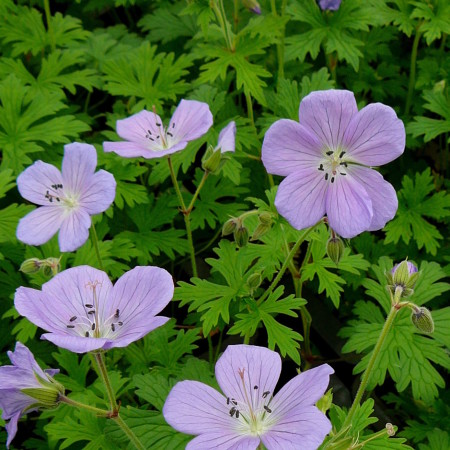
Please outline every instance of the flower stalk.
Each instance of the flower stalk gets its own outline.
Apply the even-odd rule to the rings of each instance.
[[[410,72],[408,90],[406,103],[405,108],[405,115],[408,115],[410,108],[412,103],[415,85],[416,71],[416,62],[418,50],[418,47],[422,33],[420,30],[421,25],[420,23],[416,29],[416,34],[413,42],[411,54]]]
[[[98,240],[98,235],[97,235],[94,223],[92,223],[91,230],[91,238],[94,249],[98,260],[100,270],[104,270],[104,269],[99,249]]]

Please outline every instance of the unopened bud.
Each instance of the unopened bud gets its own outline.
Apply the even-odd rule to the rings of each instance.
[[[48,277],[53,276],[54,276],[59,273],[60,269],[60,258],[59,258],[50,257],[46,259],[41,261],[41,264],[44,275]]]
[[[272,214],[268,212],[262,212],[258,217],[259,221],[261,224],[270,225],[272,224],[273,220]]]
[[[252,235],[251,240],[253,241],[257,240],[265,234],[271,229],[271,226],[267,224],[260,223],[256,228]]]
[[[394,426],[390,423],[386,423],[386,425],[385,425],[388,436],[392,437],[393,436],[395,435],[395,430]]]
[[[250,11],[256,14],[261,14],[261,8],[259,4],[256,0],[243,0],[243,5]]]
[[[238,223],[238,219],[233,217],[233,218],[230,219],[226,221],[222,228],[222,236],[226,236],[233,233],[236,229]]]
[[[330,408],[332,404],[333,398],[333,396],[332,389],[330,389],[317,401],[316,405],[319,410],[323,413],[325,414]]]
[[[215,150],[210,147],[206,152],[204,158],[203,157],[202,167],[205,171],[210,172],[214,172],[219,168],[222,156],[221,151],[219,150]]]
[[[234,232],[234,238],[236,243],[239,248],[243,247],[248,244],[249,236],[248,229],[242,224],[236,228]]]
[[[36,273],[40,270],[41,266],[41,262],[42,261],[37,258],[32,258],[25,260],[21,265],[19,270],[24,273],[29,274]]]
[[[252,293],[259,287],[262,281],[262,278],[261,273],[257,272],[249,276],[246,283]]]
[[[417,307],[412,310],[411,318],[412,322],[417,329],[423,332],[428,333],[432,333],[434,330],[434,322],[432,318],[431,313],[427,308],[423,307]]]
[[[64,395],[65,391],[64,386],[57,382],[56,380],[49,376],[47,379],[44,379],[35,373],[35,376],[41,386],[41,387],[24,388],[19,390],[24,394],[36,400],[36,405],[32,405],[43,409],[49,409],[57,407],[60,402],[60,395]]]
[[[337,266],[344,253],[345,247],[345,246],[342,240],[339,236],[334,236],[336,237],[332,237],[328,240],[326,248],[329,257]]]
[[[399,264],[395,265],[393,269],[387,274],[388,288],[391,292],[394,298],[401,297],[408,297],[414,293],[413,289],[420,275],[416,266],[409,261],[405,260]]]

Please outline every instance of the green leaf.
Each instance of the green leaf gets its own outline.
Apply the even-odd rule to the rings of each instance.
[[[443,238],[436,226],[425,220],[425,216],[437,220],[445,218],[450,215],[450,196],[443,191],[429,195],[435,190],[434,181],[429,167],[424,172],[415,174],[414,180],[405,175],[402,181],[402,189],[398,191],[399,203],[399,208],[396,217],[385,226],[386,234],[385,243],[397,243],[401,238],[407,245],[412,237],[420,250],[423,246],[427,252],[435,256],[440,245],[438,241]]]
[[[88,355],[83,355],[81,358],[78,354],[59,348],[57,352],[52,353],[53,358],[58,362],[58,367],[63,368],[68,375],[58,374],[57,379],[68,389],[73,391],[84,392],[86,385],[86,381],[87,375],[90,369],[90,359]]]

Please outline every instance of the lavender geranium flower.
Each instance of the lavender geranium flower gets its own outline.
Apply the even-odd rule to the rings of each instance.
[[[341,2],[341,0],[319,0],[319,5],[322,10],[328,10],[335,11],[339,9]]]
[[[128,118],[117,121],[117,133],[125,142],[104,142],[104,152],[114,152],[123,157],[142,157],[150,159],[172,154],[185,148],[189,142],[198,138],[205,134],[214,122],[209,106],[205,103],[191,100],[182,100],[175,111],[166,129],[163,125],[161,118],[155,113],[144,110]]]
[[[105,350],[115,347],[124,347],[137,340],[168,321],[168,317],[156,316],[172,299],[174,288],[172,277],[166,270],[156,267],[136,267],[122,275],[113,286],[106,273],[88,266],[80,266],[64,270],[42,286],[42,291],[24,287],[18,288],[15,295],[15,307],[20,314],[28,318],[31,322],[49,332],[40,337],[61,347],[77,353],[87,352],[101,349]]]
[[[330,366],[325,364],[296,376],[275,395],[273,393],[281,371],[281,358],[277,353],[266,348],[246,345],[234,345],[228,347],[216,364],[215,370],[217,381],[224,395],[207,385],[194,381],[184,381],[177,383],[167,397],[163,410],[163,414],[167,422],[177,430],[184,433],[199,435],[187,444],[186,450],[214,449],[219,450],[235,449],[254,450],[262,442],[268,450],[282,450],[294,448],[305,450],[317,449],[331,429],[331,423],[323,413],[314,405],[323,395],[328,385],[330,374],[334,372]]]
[[[402,154],[405,146],[405,132],[403,123],[397,117],[393,109],[380,103],[371,104],[358,111],[353,93],[345,90],[314,91],[302,100],[299,110],[300,123],[285,119],[275,122],[266,133],[262,149],[262,160],[268,172],[287,177],[279,186],[275,202],[278,211],[297,229],[303,229],[314,225],[326,214],[331,228],[344,238],[351,238],[366,230],[371,231],[380,229],[395,216],[398,205],[397,197],[394,189],[379,173],[369,167],[386,164]]]
[[[228,125],[223,128],[219,134],[218,143],[214,150],[220,149],[221,153],[230,152],[235,152],[236,123],[232,120]]]
[[[8,355],[10,360],[13,365],[0,366],[0,409],[2,409],[2,419],[10,421],[6,423],[6,428],[8,435],[6,446],[8,447],[15,436],[17,431],[17,426],[19,418],[25,414],[39,409],[52,408],[58,406],[60,394],[64,394],[64,388],[51,377],[60,371],[57,369],[47,369],[43,371],[36,362],[34,356],[26,346],[17,341],[14,353],[9,350]]]
[[[41,206],[20,220],[17,230],[17,238],[26,244],[35,245],[41,245],[48,241],[59,231],[59,247],[62,252],[73,251],[85,243],[88,238],[91,224],[91,216],[105,211],[114,202],[116,185],[113,175],[103,170],[95,172],[97,161],[97,154],[95,148],[91,145],[79,143],[65,145],[61,171],[54,166],[41,161],[37,161],[20,174],[17,180],[18,189],[23,198]]]

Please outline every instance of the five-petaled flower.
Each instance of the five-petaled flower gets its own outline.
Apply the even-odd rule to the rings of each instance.
[[[298,230],[315,225],[326,213],[331,228],[344,238],[351,238],[366,230],[371,231],[380,229],[395,216],[398,205],[395,189],[377,172],[369,167],[386,164],[402,154],[405,146],[405,127],[392,108],[379,103],[369,105],[358,111],[353,93],[344,90],[313,91],[301,101],[299,112],[300,123],[285,119],[275,122],[266,133],[262,149],[262,160],[268,172],[287,177],[279,186],[275,202],[278,211]]]
[[[114,152],[123,157],[143,157],[149,159],[156,158],[172,154],[185,148],[189,142],[203,136],[209,129],[214,121],[208,104],[202,102],[190,100],[181,100],[172,117],[168,126],[164,127],[161,119],[156,113],[144,110],[128,118],[117,121],[117,134],[126,141],[120,142],[103,142],[104,152]]]
[[[64,388],[51,377],[60,371],[57,369],[50,369],[42,370],[37,363],[33,355],[27,347],[18,341],[14,352],[9,351],[8,354],[10,360],[13,365],[0,366],[0,409],[2,409],[2,418],[10,421],[6,423],[6,428],[8,435],[6,446],[8,447],[15,436],[17,432],[17,426],[19,418],[25,414],[40,409],[53,408],[58,405],[60,394],[64,394]]]
[[[105,211],[113,203],[115,196],[116,183],[112,174],[103,170],[95,171],[97,163],[97,154],[95,149],[91,144],[73,143],[65,146],[61,172],[54,166],[41,161],[37,161],[20,174],[17,180],[18,189],[23,198],[41,206],[20,220],[17,230],[17,238],[26,244],[39,245],[46,243],[59,231],[59,247],[62,252],[73,251],[85,243],[89,236],[89,229],[91,225],[91,216]]]
[[[42,291],[24,287],[18,288],[15,295],[15,306],[18,312],[29,319],[32,323],[49,332],[40,337],[73,352],[82,353],[101,349],[105,350],[115,347],[124,347],[137,340],[168,321],[168,317],[156,316],[172,299],[174,288],[172,277],[166,270],[154,266],[136,267],[122,275],[113,286],[106,273],[88,266],[78,266],[61,272],[42,286]]]
[[[180,432],[197,435],[187,446],[187,450],[213,449],[220,450],[234,449],[253,450],[257,448],[261,441],[268,450],[282,450],[294,448],[305,450],[317,449],[331,429],[331,423],[323,413],[314,405],[323,395],[329,383],[329,377],[334,371],[329,365],[325,364],[296,376],[274,395],[274,390],[281,371],[281,358],[277,353],[266,348],[246,345],[232,345],[227,348],[216,364],[215,372],[217,381],[224,395],[207,385],[194,381],[184,381],[177,383],[168,396],[163,409],[163,414],[167,422]]]

